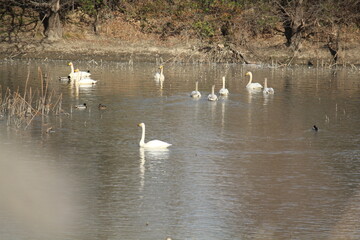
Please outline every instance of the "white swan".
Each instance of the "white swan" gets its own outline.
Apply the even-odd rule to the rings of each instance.
[[[71,71],[69,75],[71,79],[77,78],[80,79],[87,77],[89,77],[91,75],[90,72],[80,71],[78,69],[74,70],[74,67],[72,62],[70,62],[67,64],[71,67]]]
[[[195,90],[191,92],[190,96],[193,98],[200,98],[201,96],[201,94],[198,90],[198,81],[196,81],[196,85]]]
[[[79,85],[92,85],[97,83],[97,80],[94,80],[88,77],[86,77],[81,79],[75,78],[75,83]]]
[[[154,77],[156,81],[164,81],[165,77],[163,73],[163,65],[160,65],[159,68],[159,72],[156,73]]]
[[[267,78],[265,78],[264,83],[264,88],[263,93],[266,94],[274,94],[274,89],[272,88],[268,88],[267,85]]]
[[[172,145],[166,142],[158,140],[152,140],[146,143],[145,142],[145,124],[143,123],[138,124],[139,127],[142,127],[142,134],[141,139],[139,143],[140,147],[153,149],[160,148],[166,148]]]
[[[247,85],[246,86],[247,89],[254,90],[259,90],[263,88],[263,86],[259,83],[252,83],[252,74],[250,71],[246,73],[245,76],[249,76],[250,78],[250,79]]]
[[[210,101],[214,101],[218,100],[218,98],[215,94],[214,92],[215,88],[215,85],[213,85],[212,88],[212,90],[211,94],[208,95],[208,100]]]
[[[222,96],[227,96],[229,93],[228,89],[225,88],[225,76],[223,76],[222,81],[223,81],[223,85],[221,89],[219,90],[219,94]]]

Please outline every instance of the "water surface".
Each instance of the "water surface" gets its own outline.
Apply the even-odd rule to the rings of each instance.
[[[17,204],[8,210],[9,201],[0,202],[0,236],[16,239],[56,239],[163,239],[167,236],[177,239],[360,239],[359,209],[360,135],[360,85],[357,72],[349,70],[310,69],[306,68],[275,69],[237,65],[164,65],[165,81],[162,86],[152,79],[157,67],[153,64],[99,63],[74,62],[82,70],[91,69],[93,79],[100,80],[96,86],[77,90],[58,80],[58,76],[66,76],[70,71],[65,61],[33,62],[14,61],[0,63],[0,82],[3,87],[22,90],[29,73],[28,87],[39,88],[38,67],[46,75],[52,89],[63,94],[63,107],[70,115],[56,116],[35,120],[27,131],[17,130],[6,126],[6,121],[0,122],[1,139],[2,159],[13,155],[35,180],[28,182],[29,199],[22,199],[21,203],[25,209],[33,197],[45,201],[40,218],[37,210],[22,215]],[[136,126],[140,121],[146,124],[146,140],[159,139],[173,144],[168,151],[148,151],[139,148],[141,129]],[[268,77],[268,84],[276,90],[274,96],[265,96],[261,93],[250,93],[244,88],[248,80],[244,74],[249,70],[253,72],[255,81],[262,83],[264,78]],[[215,102],[206,101],[212,85],[216,85],[216,93],[222,87],[222,76],[226,76],[230,95]],[[22,192],[24,181],[22,171],[15,171],[1,181],[14,182],[14,188]],[[36,228],[56,225],[55,234],[35,230],[29,222],[36,218],[44,219]],[[196,101],[188,96],[195,87],[196,80],[203,97]],[[53,172],[54,182],[41,177],[41,172]],[[72,106],[86,102],[89,108],[81,112]],[[107,110],[99,111],[96,106],[100,103],[107,105]],[[44,189],[45,196],[37,196],[36,188]],[[49,135],[43,131],[50,126],[56,130]],[[12,197],[4,183],[0,190]],[[57,197],[64,199],[59,207],[62,211],[55,211],[58,207]],[[48,219],[62,219],[61,223],[48,223]],[[315,123],[319,128],[318,133],[310,130]],[[46,196],[49,188],[56,198]],[[53,215],[45,213],[54,209]]]

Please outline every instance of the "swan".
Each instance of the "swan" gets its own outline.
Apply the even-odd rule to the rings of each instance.
[[[75,105],[75,108],[78,109],[82,110],[87,108],[87,104],[85,103],[79,105]]]
[[[142,128],[142,134],[141,139],[139,143],[139,146],[145,148],[150,148],[154,149],[159,148],[166,148],[172,145],[166,142],[158,140],[152,140],[146,143],[145,142],[145,124],[143,123],[139,123],[138,126]]]
[[[274,89],[272,88],[268,88],[267,85],[267,78],[265,78],[264,82],[264,86],[263,93],[266,94],[274,94]]]
[[[264,87],[259,83],[252,83],[252,74],[250,71],[246,73],[245,76],[249,76],[250,78],[250,79],[247,85],[246,84],[246,88],[250,89],[251,90],[259,90]]]
[[[215,85],[212,86],[212,90],[211,94],[208,95],[208,100],[210,101],[214,101],[218,100],[218,97],[214,94],[215,86]]]
[[[75,83],[79,85],[93,85],[97,83],[97,80],[94,80],[89,77],[87,77],[80,79],[78,77],[76,78],[75,79]]]
[[[221,89],[219,90],[219,94],[223,96],[227,96],[229,93],[228,89],[225,88],[225,76],[223,76],[222,81],[223,81],[223,85]]]
[[[319,130],[317,126],[315,124],[312,128],[313,131],[317,132]]]
[[[196,85],[195,90],[191,92],[190,96],[193,98],[201,98],[201,94],[198,90],[198,81],[196,81]]]
[[[71,67],[71,71],[69,75],[71,79],[76,78],[81,79],[87,77],[89,77],[91,75],[89,71],[88,72],[82,71],[77,70],[79,69],[74,70],[74,67],[72,62],[70,62],[67,64]]]
[[[156,81],[164,81],[165,77],[163,73],[163,65],[160,65],[159,68],[159,72],[156,73],[154,77]]]

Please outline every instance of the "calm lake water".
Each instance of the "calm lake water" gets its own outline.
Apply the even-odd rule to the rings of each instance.
[[[58,81],[58,77],[67,75],[71,70],[65,61],[0,62],[0,83],[2,88],[23,89],[29,72],[29,87],[39,89],[38,66],[47,75],[51,89],[63,94],[63,109],[70,115],[54,116],[34,120],[27,131],[6,126],[6,120],[0,121],[0,239],[145,239],[210,239],[360,239],[360,88],[359,71],[348,69],[339,70],[299,68],[275,69],[237,65],[164,65],[165,82],[162,87],[152,79],[157,65],[149,63],[128,63],[74,62],[75,67],[92,72],[92,78],[100,81],[96,86],[75,90],[65,83]],[[139,148],[141,129],[136,125],[141,122],[146,124],[146,140],[159,139],[173,144],[168,151],[145,151]],[[248,80],[244,74],[249,70],[253,72],[255,82],[262,82],[267,77],[269,86],[275,89],[274,96],[265,96],[261,93],[249,93],[245,87]],[[230,96],[215,102],[206,101],[213,84],[217,93],[222,85],[222,76],[226,76]],[[202,98],[196,101],[189,96],[198,80]],[[77,110],[72,106],[87,102],[88,110]],[[99,103],[107,105],[107,110],[99,111],[97,107]],[[54,133],[45,133],[48,127],[53,127]],[[311,129],[315,123],[319,128],[318,133]]]

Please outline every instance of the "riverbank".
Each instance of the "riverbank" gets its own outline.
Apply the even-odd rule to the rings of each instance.
[[[113,38],[88,37],[81,39],[64,39],[52,42],[41,40],[38,41],[32,40],[15,43],[0,43],[0,55],[1,59],[41,59],[98,61],[143,62],[156,62],[170,63],[174,62],[191,63],[234,63],[257,64],[266,64],[280,66],[306,65],[321,66],[334,66],[334,59],[328,48],[320,43],[316,44],[305,42],[303,44],[302,50],[295,53],[285,45],[283,38],[279,37],[266,40],[262,39],[255,40],[245,46],[235,46],[231,44],[221,43],[205,43],[195,40],[172,39],[167,41],[141,40],[134,41],[124,40]],[[360,65],[360,46],[351,43],[343,47],[338,56],[337,65]]]

